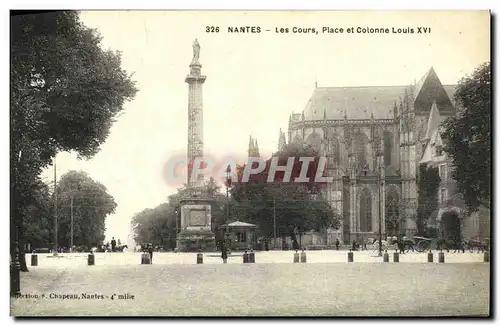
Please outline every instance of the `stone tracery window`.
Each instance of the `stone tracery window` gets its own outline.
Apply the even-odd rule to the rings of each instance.
[[[356,156],[358,164],[361,166],[363,166],[367,165],[367,150],[368,138],[365,133],[360,132],[355,135],[354,142],[354,152]]]
[[[336,163],[340,163],[340,153],[339,142],[337,138],[333,137],[331,137],[328,141],[327,155],[332,158],[331,162],[334,166]]]
[[[308,136],[307,139],[307,144],[312,146],[315,150],[319,152],[321,149],[321,145],[322,141],[321,137],[318,133],[314,132]]]
[[[391,187],[388,191],[386,195],[385,206],[385,222],[386,234],[390,236],[398,235],[401,231],[400,214],[400,201],[398,192],[395,188]]]
[[[360,232],[372,232],[372,201],[371,194],[369,190],[365,188],[361,191],[360,196]]]
[[[392,165],[392,161],[393,141],[393,137],[392,133],[388,131],[384,131],[383,135],[384,147],[384,162],[385,166],[389,166]]]

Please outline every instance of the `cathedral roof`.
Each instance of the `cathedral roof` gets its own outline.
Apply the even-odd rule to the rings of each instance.
[[[430,139],[433,133],[438,127],[443,120],[443,119],[439,112],[436,102],[433,102],[427,125],[426,133],[424,139]]]
[[[346,110],[348,119],[370,119],[373,111],[373,119],[389,119],[393,118],[393,113],[394,103],[404,92],[405,86],[377,86],[373,87],[320,87],[315,89],[304,110],[304,116],[305,120],[323,120],[326,110],[326,119],[339,120],[343,120]]]
[[[424,163],[441,162],[447,160],[448,156],[444,151],[441,156],[437,156],[435,149],[439,146],[443,146],[443,142],[441,136],[441,131],[438,125],[432,132],[430,138],[427,143],[421,159],[419,163]]]
[[[441,111],[452,111],[454,110],[452,102],[453,94],[450,98],[450,93],[454,93],[454,90],[447,90],[441,83],[434,69],[431,67],[428,71],[415,86],[414,95],[415,100],[414,105],[416,111],[428,111],[434,101],[436,102]]]
[[[398,99],[403,98],[406,89],[413,89],[415,110],[426,111],[430,110],[432,104],[435,100],[440,110],[446,111],[453,110],[452,100],[455,90],[455,85],[442,85],[438,77],[433,68],[429,70],[414,87],[409,85],[403,86],[375,86],[353,87],[316,87],[311,97],[304,108],[303,113],[305,120],[342,120],[347,112],[347,119],[370,119],[372,114],[374,119],[392,119],[394,116],[394,104]],[[290,121],[300,121],[301,117],[295,114]]]

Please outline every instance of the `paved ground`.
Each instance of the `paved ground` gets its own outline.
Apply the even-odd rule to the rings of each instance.
[[[236,315],[241,316],[304,315],[357,316],[414,316],[487,315],[489,304],[489,264],[473,262],[472,256],[446,256],[447,263],[389,263],[344,263],[347,253],[319,252],[308,252],[308,264],[292,264],[292,252],[258,253],[256,261],[268,262],[274,257],[290,263],[271,263],[241,264],[241,257],[232,257],[227,265],[220,264],[220,258],[205,254],[205,265],[195,265],[196,254],[155,254],[155,265],[140,265],[140,253],[97,254],[96,265],[87,267],[85,257],[80,255],[63,258],[40,257],[40,266],[31,268],[30,273],[22,273],[22,292],[39,298],[16,298],[11,300],[11,314],[29,316],[53,315],[76,316],[145,316],[154,315],[175,316]],[[80,299],[49,299],[55,294],[74,294]],[[102,295],[105,299],[83,299],[81,293]],[[359,261],[372,259],[368,253],[354,253]],[[409,261],[420,261],[424,254],[403,256]],[[117,294],[133,294],[134,299],[117,299]],[[336,263],[319,262],[321,257],[340,261]],[[452,263],[453,259],[467,260],[471,263]]]

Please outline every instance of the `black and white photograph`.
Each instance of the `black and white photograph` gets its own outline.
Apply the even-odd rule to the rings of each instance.
[[[18,11],[10,12],[10,236],[10,316],[21,317],[491,317],[492,211],[492,151],[491,12],[487,10],[272,11],[244,10],[84,10]]]

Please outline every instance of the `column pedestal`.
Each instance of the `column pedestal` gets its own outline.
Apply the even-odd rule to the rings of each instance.
[[[211,251],[216,251],[215,235],[211,229],[211,206],[212,200],[208,199],[194,198],[182,200],[180,203],[181,215],[181,230],[177,235],[176,243],[179,251],[184,252]]]

